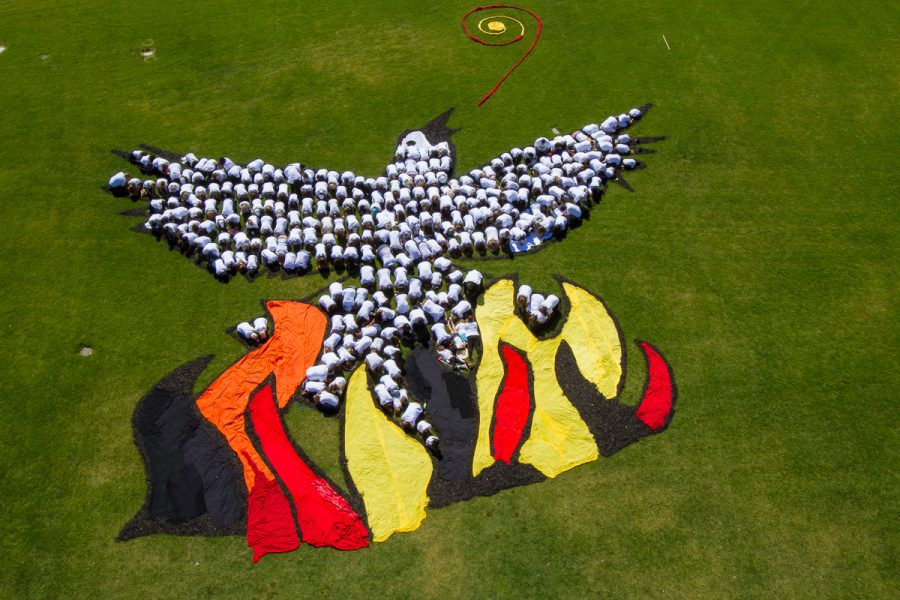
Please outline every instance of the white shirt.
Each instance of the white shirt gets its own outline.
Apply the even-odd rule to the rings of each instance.
[[[330,296],[326,295],[322,295],[319,299],[319,303],[322,309],[326,312],[330,312],[336,307],[336,303]]]
[[[549,294],[546,298],[541,304],[541,309],[547,314],[552,314],[556,309],[560,302],[560,298],[553,294]]]
[[[445,317],[445,312],[443,308],[428,298],[423,304],[422,308],[434,322],[442,321]]]
[[[478,326],[475,321],[468,321],[460,323],[457,327],[458,334],[466,340],[471,337],[476,337],[480,335]]]
[[[367,367],[371,372],[376,373],[383,364],[384,360],[381,356],[374,352],[371,352],[366,355],[365,361]]]
[[[420,308],[418,307],[411,310],[409,314],[409,319],[411,323],[415,325],[420,324],[425,324],[426,320],[425,312]]]
[[[328,375],[329,370],[327,366],[323,365],[317,365],[308,368],[306,374],[306,378],[311,381],[325,381]]]
[[[481,285],[483,279],[483,275],[477,270],[472,270],[467,273],[464,280],[464,283],[476,285],[476,286]]]
[[[527,306],[529,301],[532,294],[532,288],[529,286],[524,284],[519,287],[517,295],[517,302],[522,306]]]
[[[451,337],[447,331],[445,325],[442,323],[436,323],[431,327],[431,331],[435,339],[437,345],[441,345],[448,341]]]
[[[268,330],[268,321],[263,317],[257,317],[253,322],[254,329],[259,333],[266,333]]]
[[[254,333],[254,328],[247,322],[243,322],[237,325],[236,329],[239,335],[244,339],[249,339],[252,333]]]
[[[318,398],[318,405],[331,409],[336,408],[339,404],[339,398],[333,394],[324,390],[319,393]]]
[[[416,422],[423,412],[422,404],[413,401],[408,404],[406,409],[402,414],[401,421],[411,427],[415,426]]]
[[[462,300],[455,305],[451,310],[452,314],[457,318],[461,318],[471,311],[472,306],[468,301]]]
[[[124,172],[120,171],[114,175],[109,179],[109,186],[112,188],[120,188],[125,186],[127,181]]]
[[[388,375],[389,375],[393,378],[399,378],[402,374],[401,370],[393,359],[389,359],[384,362],[383,365]]]
[[[323,381],[315,381],[308,379],[304,383],[304,390],[308,393],[312,394],[316,394],[324,390],[326,386]]]

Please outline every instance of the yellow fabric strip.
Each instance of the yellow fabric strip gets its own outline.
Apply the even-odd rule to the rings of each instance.
[[[560,337],[568,342],[572,350],[579,369],[584,377],[593,384],[606,399],[614,399],[618,393],[618,386],[622,376],[622,348],[618,327],[603,304],[592,295],[580,287],[564,282],[563,288],[571,307],[567,320]]]
[[[490,442],[490,430],[495,399],[504,375],[499,349],[501,341],[512,345],[525,352],[531,365],[534,381],[535,408],[529,436],[521,448],[519,462],[532,465],[549,478],[567,470],[599,457],[596,442],[575,408],[565,396],[556,377],[555,363],[560,344],[565,340],[574,352],[579,370],[607,398],[615,397],[621,375],[621,345],[617,326],[601,302],[582,289],[567,283],[562,286],[571,306],[565,326],[557,337],[539,342],[515,313],[513,281],[506,279],[497,282],[485,292],[483,305],[477,308],[476,317],[481,331],[484,353],[477,375],[477,385],[480,421],[472,467],[473,477],[494,463]]]
[[[386,541],[393,533],[413,531],[418,528],[425,517],[429,499],[426,492],[434,469],[426,448],[406,434],[377,408],[368,387],[365,366],[357,369],[351,377],[347,388],[345,414],[345,454],[349,473],[364,502],[369,525],[375,542]]]

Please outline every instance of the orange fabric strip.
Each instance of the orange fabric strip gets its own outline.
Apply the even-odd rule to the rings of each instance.
[[[215,380],[195,401],[200,411],[223,435],[242,462],[247,489],[252,490],[256,475],[254,469],[272,480],[274,476],[256,451],[246,432],[244,416],[252,392],[271,374],[275,374],[275,387],[279,408],[284,408],[296,389],[305,379],[306,370],[313,365],[320,350],[327,324],[326,316],[317,308],[300,302],[284,301],[269,301],[266,306],[274,321],[274,334],[263,346],[245,355]]]

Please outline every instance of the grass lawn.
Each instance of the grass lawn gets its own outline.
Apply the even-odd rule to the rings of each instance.
[[[487,48],[466,40],[458,21],[474,2],[438,2],[73,2],[36,0],[0,3],[0,181],[1,256],[0,323],[4,354],[0,374],[1,595],[9,598],[384,597],[451,598],[498,597],[810,597],[898,598],[898,447],[898,331],[898,72],[900,8],[888,2],[588,2],[535,0],[525,5],[544,18],[544,34],[533,54],[483,107],[474,105],[528,45]],[[532,258],[483,265],[495,276],[510,272],[549,292],[558,272],[604,298],[629,339],[642,338],[660,347],[672,365],[680,391],[676,417],[667,432],[543,483],[431,511],[420,529],[355,553],[305,547],[252,564],[245,539],[152,537],[117,544],[113,538],[145,498],[144,470],[132,441],[131,418],[138,399],[169,370],[204,353],[217,355],[201,382],[207,383],[243,352],[224,329],[259,312],[262,298],[300,298],[323,284],[321,276],[219,283],[151,238],[128,231],[139,219],[117,215],[132,205],[99,189],[123,163],[108,150],[142,143],[246,162],[258,156],[278,165],[293,161],[376,176],[391,156],[397,135],[454,106],[458,174],[556,127],[571,129],[648,101],[656,105],[635,133],[670,136],[630,180],[637,192],[613,188],[585,227]],[[337,469],[337,422],[295,405],[287,417],[294,436],[329,473]],[[644,382],[633,368],[622,397],[634,404]],[[150,38],[158,54],[146,62],[137,51]],[[638,348],[629,344],[629,359],[641,365]],[[85,344],[95,349],[87,359],[76,352]]]

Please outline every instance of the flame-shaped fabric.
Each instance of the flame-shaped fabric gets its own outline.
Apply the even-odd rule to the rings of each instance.
[[[326,480],[315,473],[298,454],[287,435],[270,386],[266,385],[254,395],[250,402],[249,411],[253,429],[260,443],[260,449],[288,491],[294,507],[303,542],[315,546],[328,546],[343,550],[353,550],[368,546],[368,533],[359,516],[346,501]]]
[[[266,306],[274,321],[274,334],[263,346],[245,355],[215,380],[198,398],[196,403],[201,413],[218,428],[242,462],[247,489],[252,490],[257,470],[268,479],[274,479],[273,475],[257,452],[245,429],[245,413],[252,392],[271,374],[275,373],[275,389],[279,408],[284,408],[294,392],[305,378],[306,370],[313,365],[321,347],[327,322],[324,314],[315,307],[298,302],[284,301],[269,301]]]
[[[248,496],[247,543],[253,553],[252,560],[255,564],[265,555],[270,553],[289,552],[298,549],[300,542],[289,500],[276,480],[267,478],[255,465],[252,461],[247,461],[255,475],[255,484]]]
[[[529,381],[530,368],[517,350],[506,344],[502,344],[501,350],[504,360],[506,371],[501,390],[497,398],[492,436],[494,458],[509,464],[513,454],[520,442],[531,408]]]
[[[585,290],[565,282],[563,288],[570,305],[567,321],[557,337],[540,341],[530,332],[515,312],[513,280],[504,279],[497,282],[485,292],[483,305],[478,307],[476,317],[481,329],[484,353],[477,375],[480,426],[471,471],[476,476],[496,461],[491,453],[490,432],[494,401],[504,376],[504,369],[500,354],[500,342],[506,342],[523,351],[532,367],[535,406],[530,432],[520,451],[518,461],[533,466],[549,478],[581,464],[595,460],[599,455],[597,444],[575,407],[564,395],[555,374],[556,356],[561,343],[565,341],[571,346],[580,372],[608,399],[616,397],[622,374],[622,355],[621,340],[617,326],[601,302]]]
[[[423,446],[406,434],[377,408],[370,393],[365,368],[360,366],[352,375],[347,387],[345,413],[345,455],[349,473],[364,502],[369,527],[376,542],[383,542],[396,532],[408,532],[417,529],[426,516],[425,512],[428,502],[427,489],[433,470],[431,459]]]
[[[648,381],[641,402],[636,411],[636,417],[653,430],[661,430],[671,416],[674,398],[674,387],[671,374],[668,365],[660,353],[647,342],[638,342],[644,353],[648,364]]]

